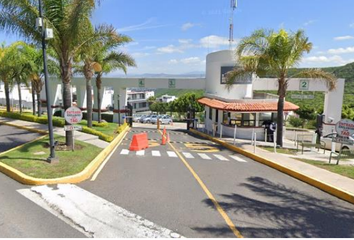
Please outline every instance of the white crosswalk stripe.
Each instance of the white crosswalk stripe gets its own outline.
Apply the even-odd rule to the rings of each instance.
[[[122,149],[121,153],[119,154],[124,155],[128,155],[130,151],[126,149]]]
[[[175,152],[171,151],[167,151],[168,156],[171,157],[177,158],[177,154]]]
[[[153,150],[152,152],[152,156],[159,157],[161,157],[161,155],[160,151]]]
[[[202,158],[207,160],[211,160],[211,158],[206,154],[202,153],[198,153],[198,155]]]
[[[182,152],[182,153],[185,157],[190,159],[195,157],[190,153],[186,152]]]
[[[136,154],[138,156],[144,156],[145,154],[145,150],[139,150],[141,151],[137,151]]]
[[[247,162],[247,161],[238,156],[234,155],[230,155],[230,157],[239,162]]]
[[[221,155],[217,154],[213,154],[215,157],[222,161],[230,161],[228,159]]]

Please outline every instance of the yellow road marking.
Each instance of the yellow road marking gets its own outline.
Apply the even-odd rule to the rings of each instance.
[[[110,159],[113,154],[120,145],[128,133],[127,131],[125,134],[118,143],[117,145],[109,155],[106,159],[100,166],[90,180],[91,181],[95,181],[97,177],[102,170],[105,165]]]
[[[241,234],[237,229],[227,214],[220,205],[212,194],[208,189],[196,172],[194,170],[184,158],[171,143],[168,143],[170,146],[176,153],[188,169],[192,174],[206,194],[213,203],[217,210],[236,237],[240,238],[244,238]],[[160,134],[162,134],[161,130],[160,132],[159,130]]]
[[[221,151],[217,148],[216,147],[205,144],[197,144],[185,143],[184,145],[192,151],[199,152],[219,152]]]

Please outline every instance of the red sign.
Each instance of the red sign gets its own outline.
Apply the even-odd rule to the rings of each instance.
[[[82,119],[83,115],[81,110],[79,108],[75,107],[71,107],[66,110],[64,115],[65,119],[68,123],[73,124],[79,123]]]
[[[336,124],[335,128],[338,135],[344,137],[348,137],[353,135],[354,133],[354,122],[350,120],[346,119],[343,119]]]

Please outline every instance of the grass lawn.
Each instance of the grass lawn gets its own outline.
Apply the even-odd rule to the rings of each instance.
[[[117,123],[111,123],[107,122],[108,126],[103,127],[93,126],[92,129],[96,130],[103,133],[104,134],[111,136],[115,136],[117,135],[117,131],[118,125]],[[87,122],[86,120],[82,120],[79,125],[86,126],[87,126]]]
[[[3,155],[0,155],[0,162],[8,165],[31,177],[48,179],[49,178],[57,178],[72,175],[80,172],[103,150],[95,146],[76,140],[75,145],[77,149],[74,152],[70,151],[56,151],[56,155],[59,159],[59,163],[53,164],[46,162],[46,159],[49,155],[49,148],[45,147],[49,141],[47,136],[34,142],[27,144],[20,148]],[[65,138],[56,135],[54,140],[61,142],[65,142]]]
[[[278,148],[276,149],[277,153],[286,154],[292,155],[296,155],[297,151],[296,149],[279,148]],[[263,146],[259,148],[266,150],[270,152],[274,152],[274,147]]]
[[[354,179],[354,166],[348,165],[341,165],[329,164],[324,162],[311,160],[307,159],[293,158],[295,159],[312,165],[325,169],[334,173],[340,174],[340,175],[348,177]]]

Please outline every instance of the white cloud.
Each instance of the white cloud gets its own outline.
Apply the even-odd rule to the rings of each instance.
[[[180,62],[176,59],[171,59],[171,61],[170,59],[168,63],[171,64],[177,64]]]
[[[190,39],[180,39],[178,40],[180,44],[188,44],[192,42],[194,40]]]
[[[165,25],[152,25],[150,24],[154,22],[154,20],[155,19],[151,18],[149,19],[143,23],[135,25],[133,25],[117,29],[117,32],[121,33],[122,32],[126,32],[142,30],[158,28],[169,26],[170,25],[163,24]]]
[[[189,22],[184,24],[183,24],[181,28],[183,31],[187,31],[187,30],[196,26],[197,25]]]
[[[208,48],[217,48],[221,46],[229,45],[229,40],[226,38],[214,35],[210,35],[210,36],[205,37],[201,39],[200,40],[201,47]]]
[[[316,20],[310,20],[306,22],[302,25],[307,26],[311,25],[316,22]]]
[[[354,61],[354,59],[343,59],[341,56],[335,55],[330,57],[324,56],[315,56],[307,57],[303,59],[303,63],[308,64],[316,64],[321,65],[325,64],[329,66],[334,65],[343,65]]]
[[[136,52],[131,54],[133,56],[131,57],[138,58],[145,57],[151,55],[148,53],[140,52]]]
[[[337,41],[347,40],[354,39],[354,37],[352,36],[346,35],[348,36],[343,36],[335,37],[334,40]]]
[[[328,52],[328,53],[333,54],[341,54],[350,53],[354,53],[354,47],[348,47],[346,48],[329,49]]]
[[[183,53],[183,51],[177,47],[173,45],[169,45],[165,47],[158,48],[157,51],[161,53]]]
[[[181,59],[181,62],[185,64],[197,64],[201,63],[201,61],[199,57],[189,57],[191,58],[187,58]]]

